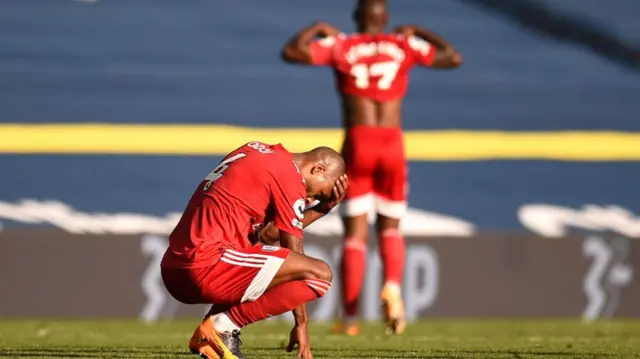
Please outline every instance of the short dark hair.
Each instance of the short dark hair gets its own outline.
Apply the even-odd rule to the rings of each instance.
[[[387,1],[385,0],[358,0],[357,3],[356,7],[359,9],[361,9],[370,6],[381,4],[386,5]]]

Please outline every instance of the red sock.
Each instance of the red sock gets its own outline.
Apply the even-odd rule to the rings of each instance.
[[[308,279],[308,280],[288,282],[274,287],[268,290],[261,296],[256,301],[243,303],[235,306],[226,312],[227,316],[239,327],[243,327],[247,325],[267,318],[272,316],[276,316],[291,310],[300,305],[311,301],[323,296],[330,287],[331,283],[327,281],[316,279]]]
[[[402,282],[405,258],[405,241],[398,229],[384,229],[379,235],[379,247],[384,270],[384,277],[385,283],[390,282],[400,285]]]
[[[362,240],[356,237],[345,238],[343,250],[342,264],[341,269],[342,289],[344,308],[344,315],[347,317],[353,317],[357,314],[359,298],[365,274],[366,254],[366,245]]]

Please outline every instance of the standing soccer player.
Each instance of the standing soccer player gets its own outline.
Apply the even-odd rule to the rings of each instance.
[[[406,211],[407,187],[407,169],[401,126],[401,107],[408,85],[408,75],[411,68],[416,65],[445,69],[455,68],[461,65],[462,57],[449,43],[426,29],[414,26],[400,26],[392,33],[384,33],[389,19],[385,0],[359,0],[353,15],[358,33],[346,35],[327,23],[317,23],[300,31],[283,48],[282,55],[285,60],[292,63],[333,67],[338,90],[341,96],[343,119],[346,133],[342,151],[346,162],[350,184],[345,201],[340,207],[345,229],[342,263],[342,275],[345,322],[338,328],[353,336],[360,331],[354,320],[358,311],[358,302],[365,273],[366,241],[368,234],[367,213],[377,210],[376,226],[381,257],[383,262],[385,283],[381,294],[388,333],[402,333],[405,326],[404,306],[401,295],[401,286],[405,255],[405,243],[399,231],[399,220]]]
[[[296,324],[291,332],[288,352],[298,345],[298,358],[312,359],[307,332],[307,316],[305,304],[324,295],[331,285],[332,273],[327,263],[304,255],[302,241],[304,228],[327,213],[343,199],[348,185],[343,160],[340,154],[327,147],[320,147],[306,153],[290,153],[280,145],[270,145],[259,142],[250,142],[232,152],[202,180],[193,194],[178,224],[169,237],[169,246],[161,262],[161,273],[166,288],[175,299],[186,304],[215,304],[194,333],[188,345],[193,352],[210,359],[230,359],[241,358],[238,335],[241,328],[252,323],[293,310]],[[251,242],[257,229],[267,225],[279,237],[280,247]],[[309,201],[320,202],[314,208],[304,210]]]

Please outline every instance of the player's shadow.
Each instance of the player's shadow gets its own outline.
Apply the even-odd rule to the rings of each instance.
[[[585,46],[602,57],[633,71],[640,71],[640,50],[606,29],[596,25],[589,21],[576,15],[557,11],[542,3],[529,0],[458,0],[465,3],[495,12],[525,27],[557,40]]]

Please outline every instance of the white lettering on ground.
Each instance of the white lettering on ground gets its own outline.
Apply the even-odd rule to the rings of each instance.
[[[401,221],[401,231],[404,235],[411,236],[447,236],[466,237],[474,235],[476,232],[475,224],[459,218],[413,208],[409,208]],[[315,222],[306,231],[309,233],[317,235],[342,235],[343,231],[342,221],[339,215],[339,209],[336,208],[329,214]],[[374,222],[376,217],[374,213],[369,213],[368,218],[370,223]]]
[[[12,203],[0,201],[0,219],[11,220],[19,223],[52,225],[72,233],[105,234],[109,233],[118,234],[167,234],[171,232],[180,218],[180,213],[169,213],[163,217],[159,217],[135,213],[87,213],[78,211],[67,204],[57,201],[41,201],[30,199],[25,199],[16,203]]]
[[[71,233],[102,234],[152,234],[165,235],[171,232],[181,217],[181,213],[171,212],[160,217],[146,214],[122,212],[114,213],[106,213],[98,212],[90,213],[77,210],[65,203],[58,201],[41,201],[33,199],[25,199],[15,203],[0,201],[0,219],[29,224],[37,224],[52,225]],[[472,236],[476,230],[475,226],[471,223],[455,217],[409,208],[401,223],[401,230],[404,235],[415,236]],[[337,209],[308,227],[305,232],[316,235],[342,235],[343,228]],[[371,222],[376,217],[370,216]]]
[[[618,206],[601,206],[589,204],[584,206],[580,209],[576,209],[549,204],[528,204],[521,206],[518,210],[518,219],[524,227],[537,234],[547,237],[561,237],[566,235],[571,227],[581,229],[597,231],[611,231],[629,237],[640,238],[640,218],[629,210]]]

